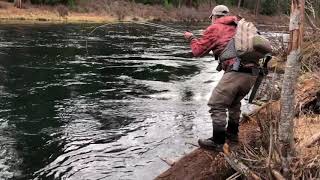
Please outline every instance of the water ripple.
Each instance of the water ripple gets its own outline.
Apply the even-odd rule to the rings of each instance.
[[[166,169],[167,165],[160,160],[161,157],[175,159],[195,148],[185,143],[195,141],[200,137],[207,137],[211,130],[211,122],[206,104],[213,88],[223,74],[216,71],[217,62],[210,56],[198,59],[192,58],[188,44],[180,34],[156,28],[137,25],[107,26],[88,36],[94,25],[18,25],[2,25],[0,29],[1,49],[0,60],[0,179],[93,179],[152,179],[158,174]],[[203,26],[189,26],[175,23],[166,25],[182,30],[191,28],[196,34],[200,34]]]

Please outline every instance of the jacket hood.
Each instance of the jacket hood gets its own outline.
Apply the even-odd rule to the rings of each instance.
[[[220,18],[219,18],[215,20],[214,24],[221,24],[230,25],[235,24],[236,21],[239,21],[238,17],[234,16],[225,16]]]

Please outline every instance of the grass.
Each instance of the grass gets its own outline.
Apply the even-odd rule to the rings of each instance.
[[[95,13],[79,13],[74,11],[70,11],[67,16],[61,16],[57,7],[58,6],[36,6],[28,5],[23,9],[19,9],[14,7],[12,3],[0,2],[0,15],[0,20],[4,22],[12,21],[15,22],[19,21],[34,22],[40,21],[51,22],[67,22],[71,23],[80,22],[91,22],[95,23],[112,22],[116,20],[116,18],[106,15],[102,16]]]

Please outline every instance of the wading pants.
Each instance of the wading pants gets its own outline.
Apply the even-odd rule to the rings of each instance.
[[[244,73],[231,71],[224,74],[218,84],[213,91],[208,103],[210,109],[209,111],[211,115],[213,128],[213,138],[218,137],[219,141],[224,142],[227,113],[228,110],[228,126],[227,131],[230,128],[231,133],[238,134],[238,126],[240,117],[241,109],[240,111],[241,104],[241,100],[248,94],[257,77],[249,73]]]

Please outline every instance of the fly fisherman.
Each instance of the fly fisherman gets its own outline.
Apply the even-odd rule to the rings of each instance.
[[[213,130],[212,138],[204,139],[199,139],[198,142],[201,147],[206,149],[221,150],[226,139],[237,142],[238,138],[241,101],[249,92],[255,81],[258,74],[256,70],[258,66],[258,62],[248,61],[241,61],[240,65],[238,58],[232,58],[222,61],[220,60],[217,70],[224,70],[225,72],[218,84],[213,91],[208,103],[210,108],[209,113],[211,114]],[[223,5],[219,5],[214,7],[210,16],[212,24],[206,29],[201,38],[196,38],[191,32],[185,32],[184,36],[190,43],[193,55],[196,57],[200,57],[205,55],[212,51],[215,57],[220,57],[222,52],[226,47],[229,41],[232,39],[236,32],[237,21],[239,21],[239,18],[235,16],[230,16],[228,7]],[[228,111],[228,124],[226,120],[227,114]]]

